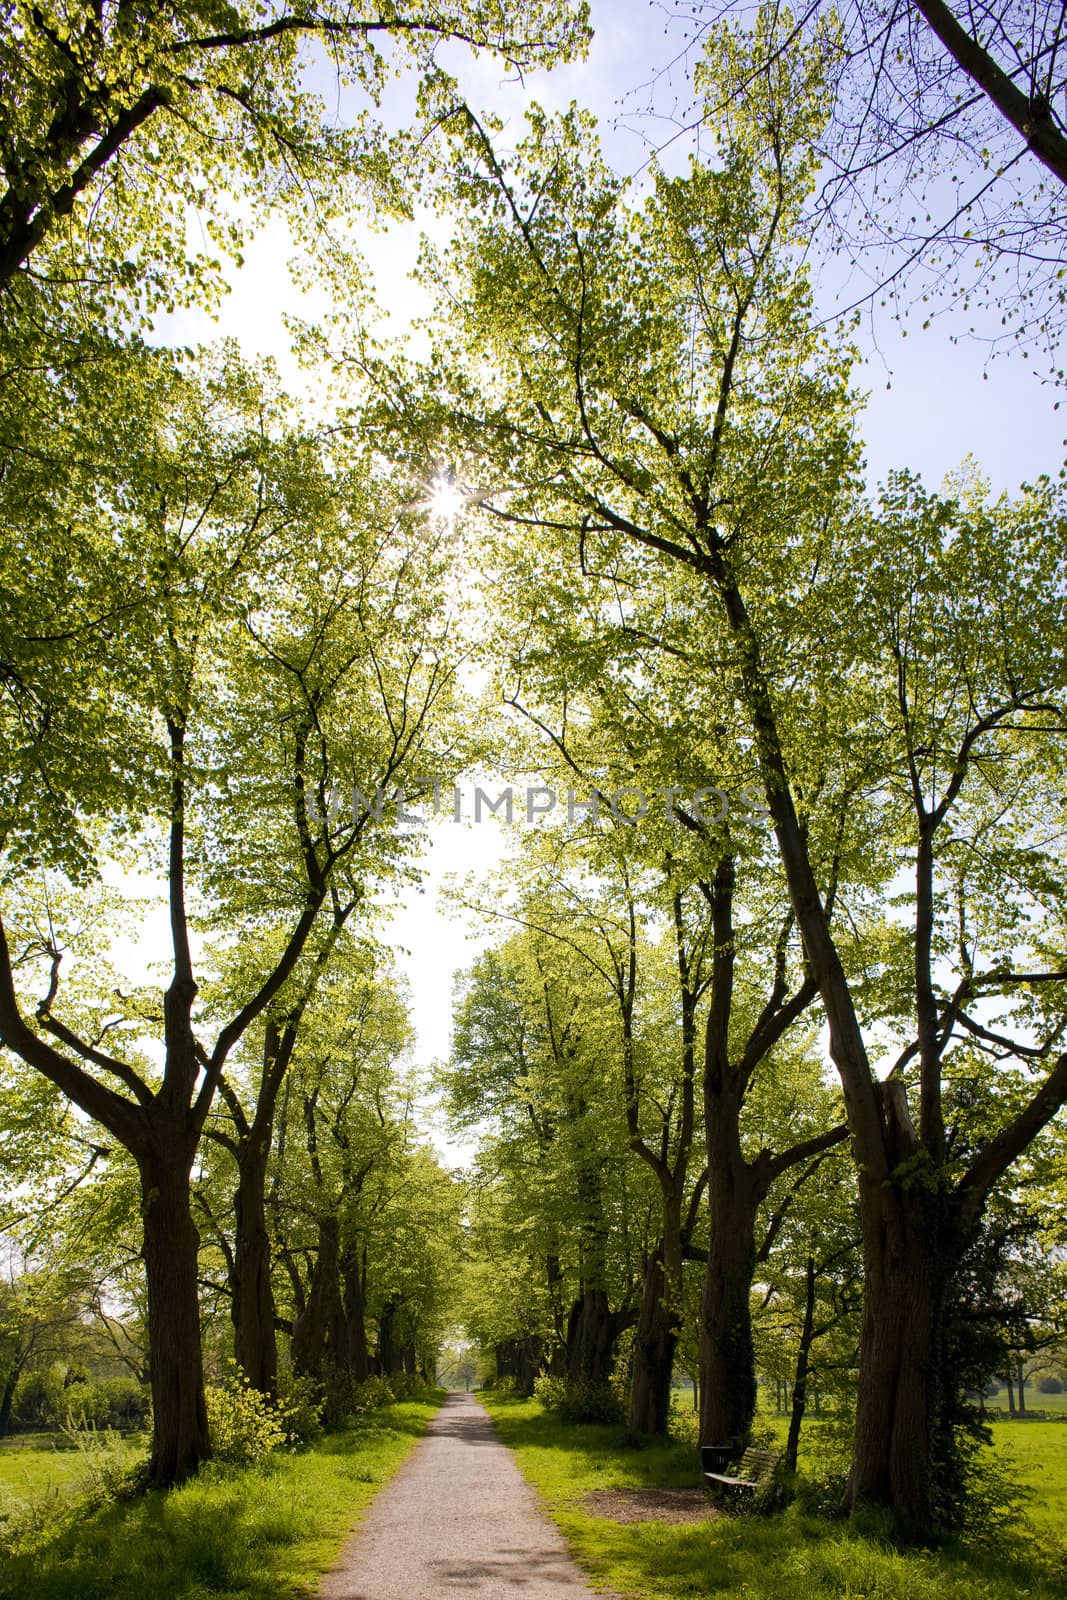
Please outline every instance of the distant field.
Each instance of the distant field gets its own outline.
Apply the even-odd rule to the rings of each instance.
[[[1054,1416],[1067,1416],[1067,1393],[1053,1394],[1042,1394],[1027,1388],[1025,1399],[1027,1411],[1043,1411]],[[1006,1390],[986,1399],[986,1406],[989,1411],[997,1410],[1009,1415]]]
[[[995,1422],[993,1426],[994,1448],[1008,1470],[1009,1476],[1027,1491],[1025,1510],[1027,1518],[1036,1528],[1062,1534],[1067,1524],[1067,1422]]]
[[[1067,1524],[1067,1421],[1041,1420],[1008,1420],[991,1418],[994,1451],[1006,1469],[1011,1480],[1023,1490],[1025,1515],[1035,1528],[1060,1533]],[[800,1465],[802,1469],[821,1453],[824,1443],[821,1424],[813,1418],[802,1433]],[[787,1429],[786,1418],[762,1413],[760,1423],[771,1426],[784,1443]],[[1057,1408],[1048,1405],[1041,1408],[1052,1414],[1067,1417],[1067,1408],[1061,1403]],[[1042,1400],[1063,1402],[1064,1396],[1041,1396]]]
[[[78,1489],[87,1472],[85,1457],[77,1450],[57,1447],[51,1440],[30,1435],[0,1440],[0,1488],[20,1499],[28,1499],[51,1493],[66,1493]]]

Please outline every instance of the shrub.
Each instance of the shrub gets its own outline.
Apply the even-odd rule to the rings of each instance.
[[[133,1448],[113,1429],[99,1429],[93,1424],[67,1427],[63,1431],[81,1455],[84,1469],[85,1502],[88,1507],[102,1506],[132,1493],[137,1487],[146,1462],[146,1450]]]
[[[1063,1392],[1063,1383],[1061,1379],[1052,1374],[1045,1374],[1038,1378],[1037,1385],[1038,1391],[1043,1394],[1059,1394]]]
[[[796,1479],[794,1493],[802,1512],[821,1517],[834,1517],[839,1513],[848,1477],[847,1466],[824,1461],[815,1471],[807,1471]]]
[[[89,1381],[80,1381],[66,1388],[63,1395],[61,1425],[66,1429],[106,1428],[110,1421],[110,1398],[103,1386]]]
[[[534,1396],[546,1411],[558,1411],[565,1398],[566,1392],[566,1382],[564,1378],[546,1373],[540,1373],[534,1382]]]
[[[65,1385],[66,1368],[58,1361],[42,1371],[34,1371],[24,1374],[16,1386],[12,1406],[12,1417],[17,1428],[34,1429],[54,1429],[62,1426],[66,1420],[70,1398]],[[72,1391],[77,1395],[80,1385]]]
[[[251,1386],[243,1375],[234,1375],[222,1384],[209,1386],[205,1392],[210,1435],[215,1459],[232,1464],[247,1464],[260,1461],[286,1444],[289,1436],[284,1417],[278,1407]]]
[[[359,1415],[391,1403],[395,1396],[392,1385],[395,1380],[373,1375],[352,1385],[353,1403],[353,1415]]]
[[[327,1366],[324,1371],[321,1385],[323,1422],[333,1424],[358,1417],[397,1398],[393,1388],[394,1382],[405,1381],[402,1374],[390,1379],[373,1375],[361,1380],[354,1379],[348,1368],[341,1366]]]
[[[319,1436],[322,1431],[324,1400],[322,1387],[311,1375],[294,1373],[290,1369],[280,1374],[278,1386],[278,1410],[291,1437],[302,1442],[308,1442]]]
[[[132,1431],[145,1427],[149,1405],[147,1392],[131,1377],[120,1377],[98,1381],[79,1382],[66,1388],[63,1397],[64,1412],[61,1421],[66,1425]]]
[[[419,1374],[399,1373],[391,1376],[388,1381],[388,1385],[392,1393],[392,1397],[398,1400],[407,1399],[415,1399],[424,1397],[430,1392],[431,1386]]]
[[[563,1378],[543,1374],[535,1381],[534,1390],[535,1396],[546,1410],[554,1412],[565,1422],[617,1425],[625,1421],[625,1407],[611,1383],[569,1382]]]

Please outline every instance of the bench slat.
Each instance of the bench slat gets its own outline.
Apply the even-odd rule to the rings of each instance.
[[[705,1471],[703,1475],[707,1482],[734,1488],[753,1490],[759,1488],[763,1481],[771,1476],[781,1458],[780,1452],[750,1447],[743,1452],[738,1465],[740,1476]]]

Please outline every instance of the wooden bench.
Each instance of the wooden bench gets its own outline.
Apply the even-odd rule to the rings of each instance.
[[[745,1492],[757,1490],[772,1477],[781,1459],[781,1452],[749,1447],[743,1453],[738,1464],[736,1476],[704,1469],[703,1475],[707,1483]]]

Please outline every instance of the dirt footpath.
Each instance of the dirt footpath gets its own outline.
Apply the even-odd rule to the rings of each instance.
[[[575,1600],[595,1594],[569,1556],[561,1535],[539,1509],[510,1452],[497,1439],[484,1408],[471,1396],[451,1394],[411,1456],[371,1504],[366,1517],[319,1590],[320,1600],[436,1600],[449,1594],[479,1600]]]

